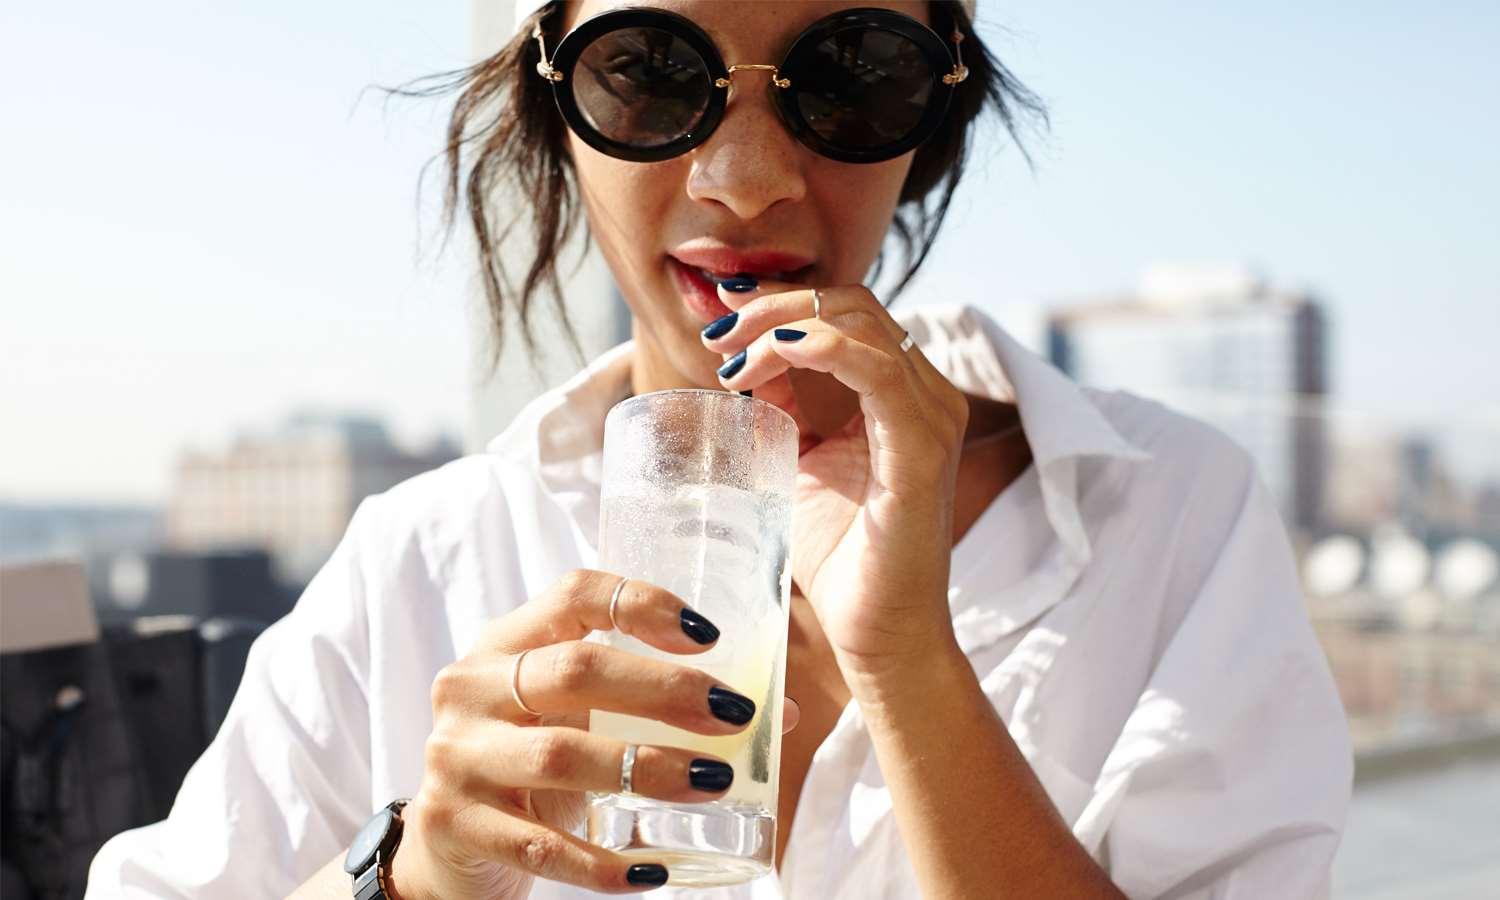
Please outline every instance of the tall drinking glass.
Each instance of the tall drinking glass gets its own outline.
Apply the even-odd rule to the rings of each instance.
[[[774,853],[790,579],[788,549],[798,438],[793,418],[769,403],[725,391],[671,390],[636,396],[613,407],[605,422],[599,568],[667,588],[720,628],[721,640],[705,654],[683,657],[665,653],[619,632],[605,632],[594,638],[630,652],[697,667],[756,702],[756,716],[742,733],[709,738],[647,719],[600,711],[591,712],[589,731],[631,743],[674,746],[715,755],[731,762],[736,777],[724,798],[707,803],[672,803],[634,795],[590,794],[587,821],[590,842],[666,864],[672,885],[721,885],[748,881],[771,871]]]

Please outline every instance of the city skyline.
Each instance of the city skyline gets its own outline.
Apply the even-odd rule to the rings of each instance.
[[[419,211],[413,195],[419,167],[438,146],[443,106],[397,102],[384,111],[370,83],[393,84],[465,62],[467,3],[299,6],[282,1],[211,11],[174,1],[142,11],[107,6],[7,9],[0,30],[11,37],[0,64],[11,85],[56,68],[49,92],[12,92],[6,103],[27,139],[1,146],[0,285],[8,325],[0,339],[0,418],[6,432],[0,499],[161,501],[177,452],[301,406],[370,409],[404,440],[463,430],[468,400],[468,261],[458,252],[437,259],[432,184]],[[1500,69],[1489,49],[1500,36],[1500,11],[1460,3],[1414,18],[1390,3],[1363,8],[1357,19],[1280,3],[1249,10],[980,3],[980,33],[1052,107],[1052,135],[1032,143],[1038,167],[1030,173],[1013,149],[982,145],[939,245],[903,303],[971,302],[997,313],[1130,292],[1142,267],[1157,261],[1252,262],[1281,287],[1308,291],[1328,305],[1332,338],[1330,406],[1396,423],[1500,429],[1500,378],[1480,337],[1500,334],[1495,245],[1500,245],[1500,178],[1484,158],[1500,137],[1500,124],[1481,114]]]

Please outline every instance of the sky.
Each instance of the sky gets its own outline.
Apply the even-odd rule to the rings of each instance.
[[[463,432],[468,398],[470,269],[457,254],[438,255],[434,191],[416,195],[421,166],[440,145],[441,103],[383,103],[371,85],[396,83],[468,62],[469,4],[268,0],[207,6],[171,0],[125,6],[92,1],[70,4],[6,4],[0,16],[0,500],[149,503],[163,499],[176,455],[306,407],[366,410],[384,417],[403,441]],[[1500,141],[1500,4],[1247,4],[980,2],[980,32],[1010,68],[1050,103],[1052,130],[1033,141],[1033,169],[987,125],[945,234],[904,303],[972,302],[999,313],[1128,292],[1151,262],[1252,263],[1279,286],[1313,290],[1331,314],[1334,405],[1383,422],[1500,434],[1500,174],[1494,160]]]

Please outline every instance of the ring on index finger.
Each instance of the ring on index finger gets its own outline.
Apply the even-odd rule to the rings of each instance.
[[[903,332],[903,338],[898,349],[903,353],[910,350],[914,345],[915,342],[909,332]]]
[[[818,288],[812,288],[813,306],[813,317],[821,320],[821,294]]]
[[[622,631],[616,618],[618,605],[624,588],[629,577],[621,579],[615,587],[612,594],[608,609],[608,614],[613,628],[617,631]]]

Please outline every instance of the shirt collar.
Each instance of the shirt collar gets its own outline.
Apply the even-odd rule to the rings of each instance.
[[[923,307],[896,315],[934,365],[963,391],[1016,404],[1040,480],[1047,518],[1074,565],[1086,564],[1092,551],[1079,511],[1077,464],[1084,457],[1104,457],[1128,461],[1143,461],[1151,456],[1125,439],[1076,383],[1019,343],[994,320],[974,306]]]
[[[1079,511],[1077,463],[1083,457],[1106,457],[1136,462],[1150,456],[1123,438],[1081,388],[1048,363],[1025,348],[986,314],[971,306],[917,307],[895,315],[935,366],[962,391],[1017,405],[1040,479],[1047,519],[1075,566],[1087,563],[1091,548]],[[603,428],[607,411],[629,392],[630,340],[608,350],[559,388],[545,393],[523,409],[515,421],[487,446],[489,452],[505,455],[521,454],[545,486],[571,514],[588,546],[595,547]]]

